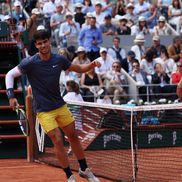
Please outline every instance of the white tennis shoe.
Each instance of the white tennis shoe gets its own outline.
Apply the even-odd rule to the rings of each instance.
[[[84,178],[88,180],[90,182],[100,182],[100,180],[96,177],[94,175],[90,169],[88,168],[84,171],[83,172],[80,168],[79,171],[79,175]]]
[[[75,176],[73,175],[71,175],[67,182],[77,182]]]

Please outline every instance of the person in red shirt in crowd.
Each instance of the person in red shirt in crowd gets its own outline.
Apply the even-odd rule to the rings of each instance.
[[[172,84],[176,84],[179,83],[180,79],[181,81],[182,75],[182,59],[180,59],[180,60],[177,64],[177,71],[172,74]]]

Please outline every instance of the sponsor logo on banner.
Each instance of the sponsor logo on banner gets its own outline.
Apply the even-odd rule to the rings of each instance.
[[[153,139],[157,139],[162,140],[163,136],[157,132],[156,133],[150,134],[148,134],[148,144],[151,144],[151,142]]]
[[[111,141],[114,141],[121,142],[122,137],[119,135],[115,133],[108,135],[103,135],[103,141],[104,143],[103,144],[105,149],[107,147],[107,143]]]

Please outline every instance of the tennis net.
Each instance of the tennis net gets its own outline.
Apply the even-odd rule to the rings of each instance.
[[[111,105],[82,102],[69,102],[68,105],[75,118],[75,125],[89,165],[93,170],[96,175],[115,181],[120,181],[129,182],[134,181],[149,182],[155,181],[166,182],[170,180],[180,181],[182,177],[181,175],[182,167],[182,103],[173,104],[151,105],[139,106],[131,105],[124,105],[120,106],[116,105]],[[60,166],[58,161],[54,153],[53,146],[47,136],[44,140],[44,148],[35,160],[56,166]],[[77,161],[70,147],[66,136],[63,135],[65,141],[65,145],[72,170],[78,170],[78,166]]]

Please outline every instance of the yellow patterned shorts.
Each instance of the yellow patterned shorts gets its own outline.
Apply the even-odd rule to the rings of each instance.
[[[66,104],[56,109],[46,112],[41,112],[37,113],[37,117],[39,121],[39,122],[46,133],[47,133],[52,130],[58,127],[62,128],[66,126],[67,126],[73,122],[74,122],[74,118],[72,114],[68,108]]]

